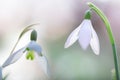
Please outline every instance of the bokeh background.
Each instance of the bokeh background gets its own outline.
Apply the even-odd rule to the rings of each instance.
[[[4,61],[5,61],[14,45],[21,31],[28,25],[35,23],[40,23],[40,25],[36,26],[35,25],[37,32],[38,30],[38,43],[42,46],[44,54],[45,54],[48,60],[50,68],[51,76],[51,80],[110,80],[112,79],[111,75],[111,71],[114,67],[114,63],[113,59],[112,50],[105,27],[103,23],[99,17],[93,12],[92,15],[92,22],[95,29],[99,37],[100,41],[100,55],[98,56],[93,53],[90,47],[85,51],[81,49],[80,45],[77,42],[69,48],[68,49],[64,49],[64,44],[67,38],[72,31],[81,23],[84,18],[84,14],[87,9],[89,9],[89,7],[85,4],[90,1],[94,3],[96,5],[105,13],[111,24],[112,29],[116,42],[118,54],[118,58],[120,55],[120,21],[119,23],[120,15],[120,1],[118,0],[0,0],[0,62],[1,66]],[[14,64],[11,65],[3,70],[3,74],[4,76],[9,73],[7,80],[41,80],[41,72],[39,71],[40,67],[39,67],[37,62],[36,61],[29,61],[25,59],[25,54],[23,57]],[[17,46],[16,50],[20,48],[29,42],[29,32],[22,38],[21,43]]]

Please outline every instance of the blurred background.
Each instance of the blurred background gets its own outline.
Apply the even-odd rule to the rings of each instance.
[[[27,26],[34,23],[40,23],[40,25],[36,26],[36,30],[38,31],[38,43],[42,46],[44,54],[45,54],[48,60],[50,68],[51,76],[51,80],[110,80],[112,79],[111,75],[111,71],[114,67],[114,63],[113,59],[112,50],[105,27],[103,23],[99,17],[93,12],[92,15],[92,21],[94,28],[96,31],[99,37],[100,41],[100,55],[98,56],[93,53],[90,47],[85,51],[81,49],[80,45],[77,42],[67,49],[64,49],[64,44],[67,38],[72,31],[77,27],[78,27],[84,18],[84,14],[87,9],[89,9],[89,7],[85,4],[90,1],[94,3],[96,5],[103,11],[109,20],[111,24],[112,29],[116,42],[118,54],[118,58],[120,55],[120,27],[119,29],[120,24],[119,20],[120,18],[120,12],[119,7],[120,9],[120,1],[118,0],[64,0],[11,0],[0,0],[0,66],[4,62],[9,55],[11,50],[13,47],[21,31]],[[9,66],[3,70],[3,75],[9,74],[7,80],[41,80],[41,73],[39,69],[37,61],[27,61],[24,55],[23,57],[14,64],[13,64]],[[30,32],[23,37],[16,50],[20,48],[29,42],[29,36]]]

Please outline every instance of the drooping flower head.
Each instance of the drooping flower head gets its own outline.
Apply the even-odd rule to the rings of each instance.
[[[29,60],[34,60],[35,56],[35,55],[39,56],[40,59],[39,60],[43,62],[40,63],[43,70],[47,77],[48,76],[49,77],[48,63],[46,57],[45,57],[43,53],[42,55],[42,50],[41,46],[37,43],[36,44],[37,37],[37,33],[34,29],[31,33],[31,38],[30,36],[31,41],[25,46],[17,51],[11,54],[5,62],[3,63],[2,68],[4,68],[11,64],[15,63],[16,61],[20,59],[23,54],[26,54],[26,59]],[[1,71],[1,67],[0,69]]]
[[[99,55],[99,51],[100,53],[99,48],[99,40],[97,35],[93,27],[90,19],[91,17],[91,11],[89,10],[87,11],[86,11],[85,15],[84,19],[85,18],[81,24],[70,34],[66,42],[64,47],[67,48],[69,47],[78,40],[79,43],[84,50],[86,50],[89,45],[90,45],[93,51],[96,55]]]

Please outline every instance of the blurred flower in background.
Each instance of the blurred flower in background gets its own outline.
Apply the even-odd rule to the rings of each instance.
[[[0,64],[2,64],[8,56],[10,51],[15,43],[16,39],[20,32],[25,27],[30,24],[39,22],[41,26],[35,26],[38,31],[39,39],[38,43],[40,43],[43,48],[43,50],[47,58],[51,68],[51,80],[110,80],[111,78],[111,72],[110,72],[113,68],[114,67],[111,47],[108,40],[106,33],[106,31],[102,22],[96,15],[92,14],[92,21],[94,28],[96,31],[99,37],[101,45],[101,52],[100,56],[97,56],[91,53],[93,53],[88,47],[88,51],[83,51],[79,46],[77,43],[67,49],[64,49],[64,44],[67,37],[70,33],[72,31],[80,24],[84,17],[84,13],[88,8],[86,4],[86,2],[90,1],[92,0],[83,0],[85,1],[77,0],[31,0],[27,1],[21,0],[0,0]],[[23,80],[21,79],[28,80],[40,80],[40,75],[42,74],[40,68],[39,62],[38,61],[39,57],[33,61],[26,60],[26,56],[24,54],[16,63],[11,65],[3,70],[3,75],[10,74],[7,79],[8,80]],[[120,40],[119,36],[120,34],[119,27],[120,23],[119,22],[120,16],[115,16],[120,14],[119,7],[120,1],[118,0],[115,1],[111,0],[93,0],[92,2],[102,9],[103,11],[107,16],[110,21],[112,28],[114,34],[117,42],[118,49],[118,53],[120,53],[120,49],[119,51],[120,45]],[[16,49],[16,50],[29,42],[29,36],[28,38],[29,33],[27,33],[21,40],[19,44]]]

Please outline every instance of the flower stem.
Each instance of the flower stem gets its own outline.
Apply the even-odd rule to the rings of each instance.
[[[103,12],[96,6],[92,3],[90,2],[87,3],[90,8],[98,14],[104,23],[106,27],[106,29],[108,33],[110,41],[112,46],[114,59],[115,70],[116,74],[116,79],[119,80],[120,80],[119,74],[119,70],[118,67],[119,69],[118,64],[118,59],[116,49],[115,42],[111,28],[111,26],[107,18]]]
[[[31,30],[34,30],[32,27],[40,23],[35,23],[37,24],[32,24],[26,27],[20,34],[17,41],[14,46],[10,53],[10,56],[12,54],[16,47],[22,36],[27,32]]]

